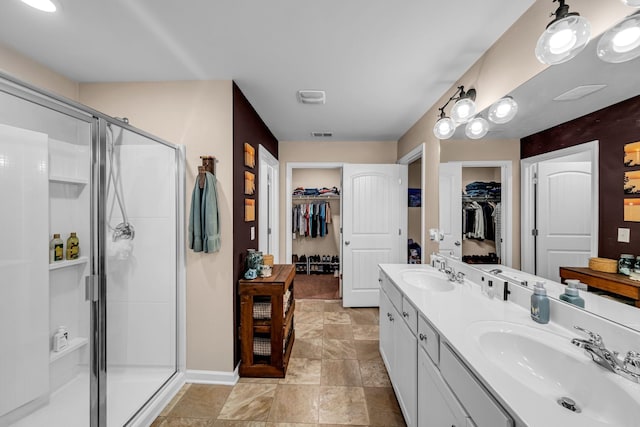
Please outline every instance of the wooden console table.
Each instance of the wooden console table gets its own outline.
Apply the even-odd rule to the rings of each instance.
[[[636,307],[640,307],[640,281],[631,280],[622,274],[612,273],[608,273],[597,271],[584,267],[560,267],[560,276],[563,280],[568,279],[577,279],[591,287],[610,292],[633,300]]]
[[[239,370],[240,376],[257,377],[273,377],[284,378],[295,337],[293,316],[295,308],[295,302],[293,294],[293,283],[295,275],[295,265],[282,265],[273,265],[272,277],[239,281],[240,309],[240,332],[241,362]]]

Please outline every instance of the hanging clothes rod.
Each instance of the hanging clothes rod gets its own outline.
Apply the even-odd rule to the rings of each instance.
[[[204,188],[205,180],[205,172],[209,172],[215,176],[215,163],[217,163],[217,159],[212,156],[200,156],[202,162],[202,166],[198,166],[198,176],[199,188]]]

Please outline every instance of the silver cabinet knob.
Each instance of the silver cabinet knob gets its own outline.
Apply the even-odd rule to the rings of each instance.
[[[419,334],[419,338],[421,341],[425,341],[427,340],[427,336],[422,333]]]
[[[407,318],[409,317],[409,313],[405,311],[402,312],[403,317]]]

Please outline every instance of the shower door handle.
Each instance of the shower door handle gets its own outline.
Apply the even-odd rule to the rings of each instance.
[[[96,302],[99,300],[99,276],[95,275],[90,275],[85,277],[85,301]]]

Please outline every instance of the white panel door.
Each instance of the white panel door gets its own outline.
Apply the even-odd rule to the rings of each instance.
[[[462,185],[462,168],[460,163],[439,163],[439,228],[441,235],[441,239],[439,247],[439,252],[461,257],[462,255],[462,201],[461,197]]]
[[[258,238],[259,250],[266,254],[272,254],[274,257],[274,263],[279,263],[279,208],[279,162],[264,146],[260,145],[258,154],[259,160],[258,164],[259,168],[259,228]]]
[[[406,165],[359,164],[344,164],[343,169],[343,306],[348,307],[370,307],[379,305],[378,263],[406,263],[407,259],[407,169]]]
[[[560,282],[559,266],[587,266],[591,251],[592,238],[591,234],[593,217],[591,209],[592,188],[591,167],[590,162],[541,162],[538,166],[538,173],[536,223],[538,234],[536,241],[536,275]]]

